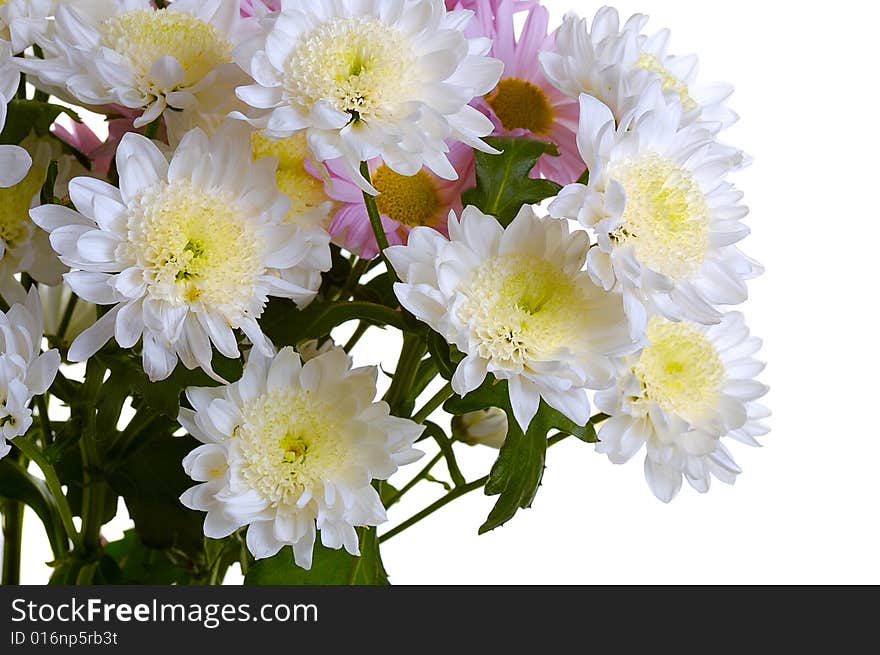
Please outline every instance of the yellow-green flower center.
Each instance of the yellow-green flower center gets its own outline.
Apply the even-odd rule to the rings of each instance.
[[[704,261],[708,249],[711,214],[705,196],[691,173],[672,160],[650,152],[613,164],[609,170],[610,177],[622,185],[626,193],[626,205],[623,217],[623,225],[611,236],[618,241],[632,245],[639,262],[675,279],[686,279],[696,275]]]
[[[380,213],[404,225],[414,227],[433,223],[442,206],[436,180],[423,169],[413,176],[402,176],[383,164],[372,176],[372,183],[380,194],[376,198],[377,207]]]
[[[469,324],[472,338],[476,343],[479,356],[504,366],[516,368],[531,361],[554,358],[563,347],[576,351],[583,338],[583,321],[589,310],[589,302],[577,282],[562,271],[559,264],[525,254],[508,254],[490,259],[478,267],[468,284],[462,290],[467,299],[458,309],[458,317]]]
[[[185,11],[135,9],[112,17],[103,22],[100,28],[104,43],[124,56],[145,85],[154,84],[154,80],[150,79],[150,69],[157,60],[164,56],[172,56],[179,62],[185,74],[185,81],[181,87],[194,85],[219,65],[232,62],[232,46],[228,39],[213,25]]]
[[[544,91],[530,82],[514,78],[508,78],[500,81],[496,89],[485,98],[506,130],[526,129],[535,134],[543,134],[548,133],[554,122],[554,111]]]
[[[163,183],[143,193],[130,211],[127,253],[144,272],[150,296],[177,304],[190,304],[198,302],[207,307],[225,310],[230,313],[244,312],[252,302],[258,279],[265,271],[261,258],[263,246],[247,213],[230,194],[218,189],[205,190],[188,182],[177,182],[171,185]]]
[[[640,57],[636,64],[637,68],[650,71],[656,73],[660,76],[662,89],[665,91],[671,91],[678,94],[680,101],[685,111],[688,112],[698,109],[699,105],[690,95],[689,89],[686,83],[673,75],[660,61],[654,54],[644,53]]]
[[[233,435],[242,459],[240,472],[249,487],[257,491],[272,503],[281,504],[296,502],[304,489],[321,485],[323,479],[333,478],[333,472],[346,464],[349,446],[339,437],[341,427],[335,419],[336,413],[331,404],[301,389],[270,390],[246,406],[242,412],[242,422]]]
[[[725,369],[717,350],[703,331],[688,323],[675,323],[655,316],[648,324],[647,335],[651,345],[645,348],[632,371],[645,386],[645,396],[658,404],[665,410],[688,419],[697,419],[715,406],[725,374]]]
[[[300,132],[286,139],[273,140],[256,131],[252,137],[252,148],[254,160],[266,156],[276,157],[279,162],[276,177],[277,187],[291,200],[291,208],[285,219],[286,222],[296,222],[298,217],[319,207],[328,200],[322,181],[311,175],[305,167],[305,160],[311,156],[307,145],[305,133]]]
[[[0,188],[0,239],[4,242],[7,249],[13,249],[19,246],[29,238],[31,222],[29,216],[29,210],[36,194],[40,192],[45,180],[46,174],[45,168],[35,165],[30,168],[24,179],[14,186],[6,188]]]
[[[287,60],[283,84],[289,101],[294,105],[309,110],[319,101],[329,102],[336,110],[350,114],[353,120],[369,120],[386,116],[414,97],[418,87],[410,74],[416,67],[417,58],[406,38],[400,31],[372,16],[333,18],[302,36]]]

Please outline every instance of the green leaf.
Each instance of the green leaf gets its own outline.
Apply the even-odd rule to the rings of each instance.
[[[188,386],[213,387],[220,385],[200,369],[188,370],[180,363],[168,379],[152,383],[144,372],[139,358],[122,351],[109,349],[101,352],[97,356],[101,363],[109,369],[116,384],[128,390],[141,399],[154,411],[176,421],[179,411],[181,394]],[[215,371],[222,377],[231,382],[238,380],[242,373],[242,364],[240,360],[232,360],[215,354],[212,364]]]
[[[294,346],[309,339],[324,337],[337,327],[347,322],[359,320],[368,324],[382,327],[389,326],[404,330],[406,326],[404,315],[400,312],[383,305],[368,302],[328,303],[314,303],[304,310],[298,310],[291,301],[278,302],[271,299],[260,322],[263,330],[277,347]]]
[[[507,382],[490,377],[476,390],[463,398],[453,397],[444,404],[444,408],[448,413],[458,416],[492,407],[503,409],[508,414],[508,435],[490,474],[485,490],[486,494],[500,496],[485,524],[479,530],[480,534],[493,530],[510,520],[518,510],[530,507],[535,497],[543,475],[548,435],[553,430],[572,435],[586,442],[595,442],[596,434],[593,425],[579,426],[543,401],[527,432],[523,433],[515,419],[510,402]]]
[[[479,533],[483,534],[501,526],[512,518],[520,508],[529,508],[534,500],[543,475],[547,445],[547,428],[534,419],[525,435],[513,420],[509,420],[508,436],[492,469],[485,490],[486,495],[500,496],[485,522],[479,529]]]
[[[107,544],[104,549],[105,553],[114,559],[120,569],[123,584],[152,584],[156,585],[187,584],[191,581],[192,571],[176,560],[169,551],[156,549],[145,546],[134,530],[127,530],[121,540]]]
[[[456,363],[461,360],[461,355],[455,347],[450,345],[443,336],[431,329],[428,333],[426,342],[431,358],[435,362],[440,375],[447,380],[451,380],[453,377],[458,364]]]
[[[144,435],[139,448],[131,452],[127,458],[115,464],[108,474],[108,481],[113,490],[124,498],[137,532],[145,546],[160,549],[172,547],[194,555],[203,553],[203,530],[204,513],[191,510],[180,504],[179,497],[184,491],[195,484],[183,471],[182,460],[200,443],[188,436],[176,437],[160,432]]]
[[[17,462],[10,457],[0,460],[0,497],[21,502],[31,508],[43,522],[49,541],[56,558],[68,550],[68,542],[54,500],[45,482],[31,475]]]
[[[546,154],[558,155],[558,151],[553,144],[517,137],[496,137],[484,139],[488,144],[502,152],[499,156],[475,151],[477,186],[463,194],[462,201],[465,206],[472,204],[486,214],[495,216],[504,227],[511,223],[523,205],[537,204],[546,199],[557,195],[562,187],[551,180],[529,178],[529,175],[540,157]]]
[[[350,556],[344,549],[332,550],[321,545],[319,535],[314,548],[312,568],[306,571],[295,564],[292,548],[286,546],[274,557],[257,561],[249,570],[244,584],[253,585],[364,585],[375,586],[388,584],[388,579],[381,561],[376,530],[372,529],[359,529],[361,557]]]
[[[6,123],[0,138],[0,144],[19,144],[33,131],[40,136],[46,136],[50,134],[50,127],[61,113],[65,113],[72,117],[75,121],[80,122],[79,116],[72,110],[63,106],[35,100],[14,99],[9,103]]]

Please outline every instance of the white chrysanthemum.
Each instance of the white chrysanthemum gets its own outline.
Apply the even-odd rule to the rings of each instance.
[[[186,394],[194,410],[181,409],[179,420],[191,435],[203,443],[184,460],[185,472],[200,484],[184,493],[180,501],[191,509],[207,511],[204,529],[206,536],[220,539],[247,525],[247,546],[256,559],[274,556],[284,545],[292,545],[297,565],[310,569],[317,526],[324,546],[360,554],[355,526],[377,526],[386,520],[384,507],[371,481],[388,479],[400,466],[413,462],[423,454],[411,447],[424,428],[409,420],[390,416],[387,403],[375,402],[377,369],[373,367],[353,369],[351,360],[341,348],[322,354],[304,364],[292,348],[285,348],[271,359],[253,350],[240,382],[216,389],[190,388]]]
[[[13,53],[20,53],[35,43],[38,37],[45,34],[49,28],[49,18],[52,14],[56,0],[3,0],[0,4],[0,38],[10,42]]]
[[[104,2],[74,3],[59,3],[50,35],[38,39],[46,59],[27,59],[27,70],[46,84],[64,88],[81,102],[91,105],[115,103],[145,112],[133,123],[138,127],[151,123],[168,108],[199,112],[200,94],[226,88],[229,95],[241,80],[241,72],[232,59],[233,49],[247,32],[246,22],[240,17],[238,0],[177,0],[164,9],[158,9],[148,0],[108,0]]]
[[[445,139],[457,139],[481,150],[492,151],[479,139],[493,132],[491,121],[468,104],[475,97],[488,93],[498,82],[503,63],[485,56],[490,46],[489,39],[466,39],[462,31],[473,12],[447,11],[442,0],[314,0],[308,3],[283,2],[281,13],[264,20],[265,35],[240,50],[236,56],[257,83],[237,89],[239,97],[260,112],[251,121],[272,137],[286,137],[307,128],[309,145],[320,161],[343,157],[350,175],[369,191],[376,193],[359,174],[358,163],[380,156],[390,168],[403,175],[414,175],[425,165],[444,179],[457,179],[457,173],[448,160]]]
[[[29,405],[33,397],[46,392],[57,375],[60,364],[60,355],[56,349],[41,354],[42,330],[42,314],[39,296],[36,289],[32,288],[24,304],[14,304],[7,313],[0,312],[0,458],[8,454],[10,447],[8,440],[25,434],[32,424],[32,417]]]
[[[306,163],[310,156],[304,132],[282,139],[270,139],[255,131],[251,136],[253,158],[272,157],[277,159],[276,183],[279,190],[291,201],[290,209],[283,221],[298,227],[298,239],[309,244],[309,260],[298,267],[284,272],[285,280],[292,284],[309,289],[318,289],[321,283],[321,272],[329,270],[332,264],[329,246],[331,237],[327,229],[334,204],[325,192],[323,182],[310,173]]]
[[[641,34],[649,17],[639,14],[633,15],[622,27],[617,9],[603,6],[596,14],[592,24],[573,14],[568,14],[557,33],[555,52],[541,52],[541,64],[548,79],[564,93],[575,99],[583,93],[593,96],[609,107],[618,122],[625,122],[641,96],[652,84],[659,83],[667,100],[681,104],[684,110],[681,118],[685,124],[699,122],[714,132],[733,124],[739,117],[724,104],[734,90],[731,85],[720,83],[701,85],[696,84],[698,65],[696,56],[676,57],[667,53],[670,31],[664,30],[650,36]]]
[[[638,49],[626,48],[621,51],[623,58],[621,64],[625,70],[636,74],[630,79],[631,93],[640,94],[653,78],[660,81],[664,94],[670,102],[679,102],[684,110],[682,118],[684,124],[699,122],[714,132],[733,125],[739,118],[725,103],[735,90],[732,85],[725,83],[697,84],[698,60],[696,55],[678,56],[668,54],[670,32],[667,28],[649,36],[641,33],[649,17],[635,14],[624,26],[624,31],[635,36]],[[650,72],[649,76],[641,75],[642,71]]]
[[[458,367],[452,381],[453,390],[462,396],[477,388],[490,373],[509,382],[510,401],[517,421],[525,431],[537,412],[541,398],[581,426],[589,421],[589,404],[586,389],[602,389],[612,384],[613,370],[608,355],[630,351],[636,347],[628,332],[620,296],[603,292],[582,270],[590,243],[584,231],[570,234],[567,221],[539,217],[526,205],[507,229],[473,207],[465,208],[460,222],[452,212],[449,218],[449,239],[430,228],[415,228],[410,235],[408,245],[390,247],[386,253],[402,281],[394,286],[401,304],[467,355]]]
[[[660,313],[672,319],[684,318],[707,324],[717,323],[722,316],[714,305],[738,305],[747,299],[746,279],[759,275],[762,269],[733,246],[750,232],[741,221],[749,212],[741,203],[742,195],[724,177],[741,163],[742,154],[714,141],[710,132],[696,125],[681,127],[681,105],[665,103],[656,84],[641,100],[631,123],[616,127],[611,110],[592,96],[582,95],[578,147],[590,173],[588,185],[570,184],[549,207],[551,215],[576,219],[596,232],[599,246],[592,249],[587,263],[593,279],[607,290],[621,291],[634,334],[642,334],[648,314]]]
[[[546,51],[539,54],[540,64],[547,79],[561,91],[572,98],[576,98],[585,93],[598,99],[610,108],[617,119],[622,120],[637,102],[638,91],[631,88],[637,80],[631,80],[632,71],[625,68],[624,63],[637,55],[638,47],[634,32],[628,28],[621,32],[617,10],[605,6],[597,12],[591,24],[587,20],[572,13],[567,14],[556,33],[555,51]]]
[[[18,88],[21,72],[13,58],[9,43],[0,38],[0,132],[5,127],[8,109],[7,105],[15,96]],[[28,153],[20,147],[13,145],[0,145],[0,188],[10,187],[20,182],[26,176],[31,164],[31,159]]]
[[[13,276],[18,273],[26,273],[35,280],[44,284],[56,285],[61,283],[63,274],[66,270],[51,247],[47,235],[34,224],[29,215],[30,209],[39,204],[40,193],[45,181],[48,167],[53,157],[52,147],[47,140],[30,136],[21,144],[33,153],[33,163],[24,178],[16,184],[0,189],[0,293],[7,303],[23,303],[25,299],[24,289]]]
[[[290,203],[275,187],[275,161],[267,157],[253,163],[247,127],[233,122],[210,140],[197,128],[186,135],[169,162],[153,142],[132,132],[123,137],[116,156],[121,189],[91,178],[77,178],[70,183],[70,197],[79,212],[52,204],[31,210],[34,221],[49,232],[52,245],[73,271],[64,277],[78,296],[92,303],[115,306],[75,340],[68,355],[72,361],[86,361],[114,335],[121,348],[132,348],[143,335],[143,367],[152,381],[170,376],[179,358],[187,368],[200,367],[213,376],[211,343],[226,357],[240,356],[235,329],[241,329],[254,345],[268,354],[274,351],[257,322],[269,295],[293,299],[302,306],[313,298],[318,287],[302,287],[289,281],[296,276],[312,280],[311,261],[330,259],[313,253],[316,247],[325,251],[329,246],[301,238],[298,225],[283,222]]]
[[[701,494],[709,490],[711,476],[732,485],[740,471],[721,439],[728,438],[753,446],[759,446],[755,438],[770,431],[760,420],[769,417],[769,410],[756,402],[768,389],[754,379],[765,367],[753,357],[761,347],[761,340],[750,336],[741,313],[729,313],[724,316],[720,324],[708,327],[688,322],[672,322],[653,316],[647,327],[648,346],[641,352],[618,360],[617,388],[596,393],[596,407],[612,417],[600,426],[597,451],[608,455],[612,462],[622,465],[646,447],[645,474],[652,491],[661,501],[670,502],[680,490],[683,475]]]

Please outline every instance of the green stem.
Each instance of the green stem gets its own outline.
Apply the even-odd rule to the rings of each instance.
[[[100,530],[102,526],[106,491],[106,485],[101,481],[98,473],[102,467],[97,449],[96,410],[97,399],[102,385],[106,368],[93,358],[87,367],[86,379],[84,384],[83,397],[85,414],[84,431],[79,443],[80,447],[83,467],[82,528],[83,546],[86,552],[100,550]]]
[[[450,492],[428,507],[416,514],[387,533],[379,537],[379,544],[383,543],[418,523],[425,518],[457,499],[469,493],[485,486],[490,477],[486,476],[480,479],[459,487]]]
[[[454,394],[451,383],[448,383],[433,397],[413,416],[412,420],[417,423],[421,423],[425,420],[449,398]]]
[[[65,310],[55,336],[58,341],[62,342],[65,334],[71,322],[77,303],[79,299],[77,295],[72,294],[66,305]]]
[[[366,207],[377,244],[381,254],[389,247],[388,240],[381,222],[381,217],[374,196],[364,191],[363,195]],[[362,162],[360,168],[361,175],[369,183],[371,183],[369,168],[367,162]]]
[[[3,538],[2,571],[2,585],[20,585],[21,556],[22,552],[22,533],[24,513],[24,506],[22,502],[11,499],[7,499],[2,502],[2,524]],[[13,452],[9,457],[16,457]]]
[[[337,298],[338,301],[347,301],[351,297],[352,293],[357,286],[362,276],[366,273],[370,266],[370,260],[366,259],[358,259],[352,267],[352,269]]]
[[[58,478],[54,467],[45,458],[42,453],[32,441],[22,437],[11,441],[26,457],[35,462],[42,471],[46,484],[55,501],[63,525],[68,538],[78,549],[81,545],[81,539],[73,523],[71,510]]]
[[[420,336],[411,334],[405,334],[400,357],[394,373],[394,377],[385,399],[391,408],[391,412],[397,415],[402,411],[407,395],[412,388],[418,369],[423,357],[427,350]],[[408,417],[410,412],[405,412]]]
[[[441,452],[436,455],[414,478],[389,499],[385,508],[389,508],[395,504],[409,491],[428,475],[432,469],[443,457],[443,453]]]
[[[385,251],[389,246],[386,234],[382,225],[381,218],[376,202],[375,197],[364,191],[363,196],[373,232],[379,249],[379,253],[386,265],[389,275],[393,281],[397,281],[395,271],[388,260]],[[362,162],[360,168],[361,174],[367,182],[371,182],[369,167],[366,162]]]
[[[364,335],[370,327],[368,323],[361,321],[353,334],[344,347],[345,352],[350,352]]]
[[[43,436],[43,442],[44,446],[48,446],[52,444],[54,440],[54,436],[48,411],[47,394],[43,394],[35,397],[35,403],[37,407],[41,424]]]
[[[473,482],[457,487],[434,503],[405,521],[379,538],[380,544],[390,539],[416,524],[460,497],[485,486],[489,479],[489,475]],[[568,439],[571,435],[560,433],[548,439],[548,448]]]

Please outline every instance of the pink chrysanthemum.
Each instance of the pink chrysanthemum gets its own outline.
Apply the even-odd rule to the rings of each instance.
[[[578,154],[576,139],[579,117],[579,106],[577,100],[569,97],[554,87],[545,77],[539,63],[539,53],[554,50],[555,44],[554,35],[548,35],[549,11],[541,6],[532,6],[518,39],[515,33],[514,18],[518,3],[508,0],[474,0],[477,10],[473,25],[494,41],[490,55],[504,62],[504,73],[496,89],[472,103],[490,118],[496,126],[495,135],[525,136],[555,143],[559,149],[560,156],[544,155],[532,173],[536,176],[542,175],[563,185],[575,182],[583,172],[584,165]]]
[[[143,132],[134,128],[133,121],[138,113],[119,106],[110,106],[106,108],[110,113],[118,113],[118,116],[107,120],[108,130],[108,138],[103,141],[86,123],[76,122],[63,115],[52,127],[52,131],[55,136],[88,158],[91,163],[90,171],[101,176],[106,176],[109,171],[118,146],[123,136],[129,132]],[[157,136],[165,134],[163,128]]]
[[[267,13],[280,10],[281,0],[241,0],[240,14],[244,17],[251,17],[255,16],[259,17]]]
[[[375,197],[389,245],[406,245],[409,233],[416,226],[430,226],[446,236],[449,211],[461,212],[461,192],[475,185],[474,151],[460,142],[450,146],[449,159],[458,174],[458,180],[446,180],[423,168],[416,175],[407,177],[394,172],[377,157],[369,162],[372,183],[381,194]],[[338,203],[338,208],[330,223],[329,230],[336,244],[363,258],[374,258],[379,252],[364,202],[362,192],[346,173],[343,165],[337,161],[326,162],[330,180],[325,183],[327,194]]]
[[[484,3],[480,0],[445,0],[446,4],[448,10],[461,9],[470,9],[476,11],[480,11]],[[528,10],[538,5],[538,0],[514,0],[512,9],[516,12]],[[493,12],[497,10],[504,0],[488,0],[488,4]]]

